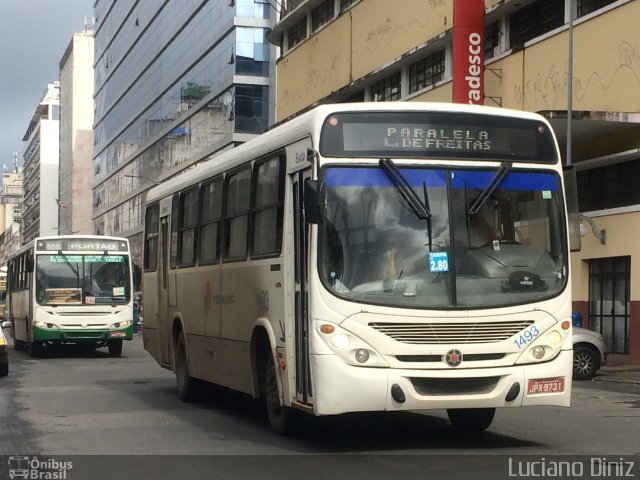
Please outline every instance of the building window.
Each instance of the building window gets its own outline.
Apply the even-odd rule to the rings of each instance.
[[[316,31],[322,26],[326,24],[333,18],[334,14],[334,0],[326,0],[318,6],[312,10],[311,15],[312,27],[312,31]]]
[[[419,61],[409,66],[409,93],[413,93],[417,91],[433,85],[442,79],[445,67],[445,51],[443,50],[426,57]]]
[[[237,85],[235,88],[235,130],[239,133],[246,133],[259,134],[266,131],[268,122],[268,86],[242,85]]]
[[[577,176],[579,207],[580,212],[593,211],[636,205],[640,205],[640,191],[635,182],[640,174],[640,160],[634,160],[578,172]]]
[[[341,0],[340,5],[340,11],[342,12],[349,8],[352,5],[357,1],[359,0]]]
[[[589,324],[591,329],[603,335],[608,353],[629,354],[630,284],[630,274],[631,260],[629,256],[589,260]]]
[[[564,24],[564,14],[565,0],[539,0],[517,11],[510,18],[510,46],[515,49],[523,47],[524,43],[543,34],[561,26]]]
[[[307,21],[306,17],[304,17],[289,29],[287,31],[287,48],[291,49],[303,41],[306,37],[307,25]]]
[[[394,101],[400,99],[400,71],[372,85],[371,90],[371,99],[374,101]]]
[[[282,15],[280,16],[284,17],[287,14],[292,11],[300,5],[304,0],[287,0],[283,2],[281,2],[282,10]]]
[[[495,22],[491,24],[486,26],[484,32],[484,43],[485,41],[484,52],[485,60],[489,59],[493,57],[497,54],[499,50],[500,28],[500,22]]]
[[[605,7],[613,3],[618,0],[577,0],[577,18],[580,18],[592,12]]]

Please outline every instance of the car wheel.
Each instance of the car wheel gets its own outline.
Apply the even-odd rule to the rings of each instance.
[[[591,380],[595,375],[599,366],[597,356],[593,350],[585,346],[579,346],[574,348],[573,359],[573,379],[578,380]]]

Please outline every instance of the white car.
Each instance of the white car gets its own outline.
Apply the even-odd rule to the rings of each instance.
[[[579,327],[573,327],[573,380],[588,380],[593,378],[600,367],[606,364],[606,349],[604,340],[602,335],[594,331]]]

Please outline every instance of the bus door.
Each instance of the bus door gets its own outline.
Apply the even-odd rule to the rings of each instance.
[[[307,261],[308,253],[309,225],[305,222],[303,204],[304,180],[311,178],[311,169],[307,168],[291,174],[293,190],[294,236],[295,286],[295,325],[296,393],[298,401],[311,404],[312,389],[309,360],[309,346],[308,295],[307,289],[308,275]]]
[[[169,257],[169,216],[160,217],[160,233],[158,253],[159,257],[158,262],[157,290],[158,294],[158,323],[161,361],[163,365],[171,365],[172,362],[171,353],[172,332],[168,316],[168,279]]]

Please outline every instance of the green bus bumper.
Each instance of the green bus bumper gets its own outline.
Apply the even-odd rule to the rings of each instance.
[[[98,342],[104,342],[112,340],[132,340],[133,336],[133,325],[123,328],[115,329],[69,329],[47,328],[33,327],[33,341],[49,341],[65,343]]]

